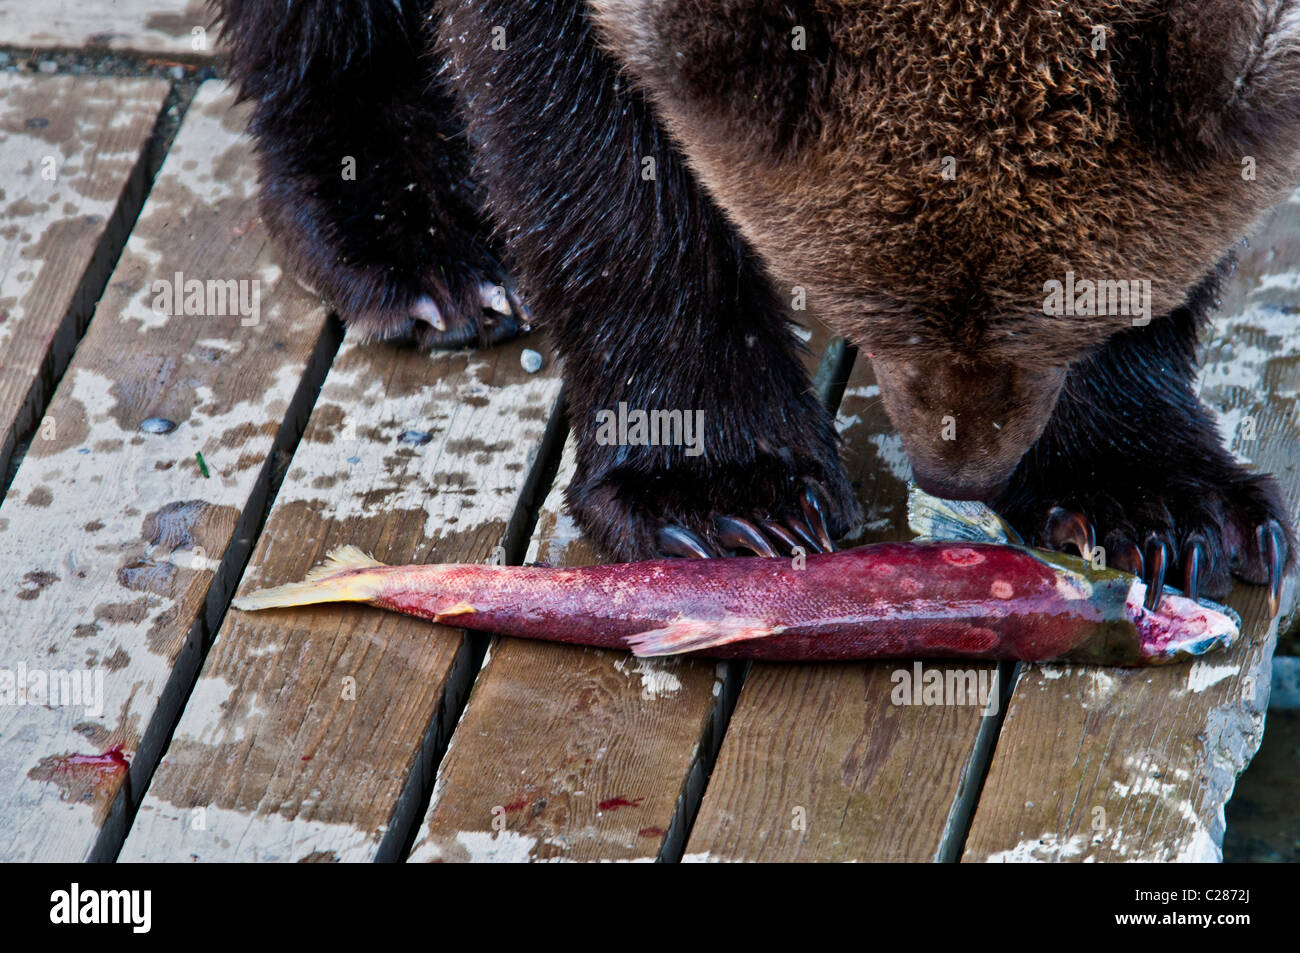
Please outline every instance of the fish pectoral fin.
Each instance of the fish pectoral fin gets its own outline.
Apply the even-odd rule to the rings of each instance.
[[[765,637],[783,632],[785,627],[775,626],[758,619],[738,617],[730,617],[719,620],[709,620],[693,618],[681,618],[663,627],[644,631],[628,637],[627,642],[634,655],[641,657],[672,655],[711,648],[735,642]]]
[[[434,620],[439,623],[443,623],[460,616],[477,613],[478,610],[472,605],[463,601],[444,609],[438,610],[435,615]]]

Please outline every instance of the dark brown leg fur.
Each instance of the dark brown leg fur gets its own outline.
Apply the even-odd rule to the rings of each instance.
[[[690,174],[638,93],[631,91],[595,43],[580,0],[549,4],[542,16],[529,3],[479,1],[445,4],[448,20],[438,20],[489,197],[489,211],[505,232],[521,283],[563,358],[569,417],[578,450],[577,471],[567,495],[577,523],[614,557],[650,556],[662,550],[661,530],[678,525],[708,538],[717,532],[717,517],[741,517],[754,522],[798,512],[806,486],[820,486],[831,531],[843,531],[857,518],[857,507],[838,459],[832,421],[811,390],[797,357],[786,310],[757,263]],[[596,440],[596,414],[622,403],[635,410],[704,411],[703,453],[689,456],[681,446],[603,446]],[[504,30],[506,50],[491,48],[493,28]],[[644,176],[646,158],[654,159],[654,177]]]
[[[368,335],[434,347],[456,347],[490,343],[517,334],[526,318],[496,245],[480,217],[481,196],[470,175],[470,159],[452,97],[428,52],[427,2],[382,0],[223,0],[222,18],[233,78],[255,109],[251,126],[261,158],[262,210],[297,276],[327,297],[347,323]],[[345,163],[355,165],[355,178],[345,176]]]

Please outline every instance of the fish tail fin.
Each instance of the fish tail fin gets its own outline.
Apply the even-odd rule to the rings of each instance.
[[[253,592],[234,600],[232,606],[247,611],[332,602],[367,602],[378,596],[381,576],[364,570],[387,566],[363,552],[357,546],[347,545],[330,551],[323,563],[309,571],[302,581],[284,584]]]
[[[987,506],[976,501],[957,501],[940,499],[925,492],[914,484],[909,484],[908,521],[910,529],[920,537],[938,540],[957,540],[969,542],[1006,543],[1022,543],[1021,537],[1005,520]]]

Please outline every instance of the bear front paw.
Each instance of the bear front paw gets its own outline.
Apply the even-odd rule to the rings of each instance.
[[[1166,582],[1194,599],[1202,595],[1221,600],[1229,592],[1232,575],[1254,584],[1268,585],[1270,613],[1278,614],[1282,577],[1292,564],[1296,540],[1274,479],[1217,462],[1214,483],[1194,466],[1184,469],[1171,462],[1163,485],[1104,483],[1094,487],[1044,486],[1041,492],[1027,493],[1022,486],[1008,491],[997,505],[1030,544],[1063,551],[1075,550],[1082,556],[1140,576],[1148,584],[1148,607],[1153,609]]]
[[[593,479],[576,478],[566,493],[570,511],[583,531],[615,559],[627,560],[672,556],[703,558],[739,554],[772,556],[832,551],[834,539],[849,533],[861,519],[860,510],[837,459],[825,464],[804,464],[774,456],[755,460],[745,466],[721,472],[715,468],[693,473],[681,465],[648,474],[628,467],[614,468]]]

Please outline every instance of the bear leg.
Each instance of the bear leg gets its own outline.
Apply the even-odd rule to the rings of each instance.
[[[752,255],[691,175],[643,99],[598,45],[579,1],[550,4],[544,17],[522,2],[447,2],[439,27],[488,193],[488,208],[503,230],[525,294],[562,357],[568,413],[577,452],[576,474],[566,494],[570,512],[587,535],[616,558],[711,554],[731,550],[822,546],[857,520],[858,509],[839,461],[832,419],[817,399],[798,358],[788,311]]]
[[[527,315],[481,212],[481,192],[472,178],[469,153],[453,96],[430,55],[429,0],[302,0],[287,7],[279,0],[223,0],[222,35],[229,52],[232,78],[254,107],[250,127],[259,153],[262,214],[286,257],[292,273],[331,302],[346,323],[366,336],[433,347],[480,346],[515,335],[527,327]]]

